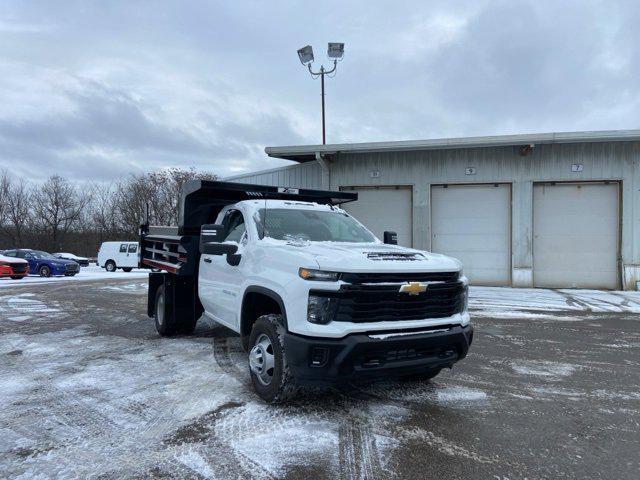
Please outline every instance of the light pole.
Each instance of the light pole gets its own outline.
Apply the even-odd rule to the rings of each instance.
[[[319,71],[315,72],[312,69],[311,65],[314,61],[313,48],[309,45],[305,46],[297,51],[300,60],[302,64],[307,66],[313,79],[320,77],[321,81],[321,96],[322,118],[322,145],[326,144],[325,110],[325,90],[324,85],[325,79],[325,75],[329,75],[335,72],[337,67],[337,62],[343,58],[344,54],[344,43],[330,43],[328,45],[327,54],[329,58],[333,60],[333,67],[327,71],[322,64]]]

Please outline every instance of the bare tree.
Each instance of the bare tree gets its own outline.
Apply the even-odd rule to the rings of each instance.
[[[193,169],[171,168],[138,175],[132,175],[109,185],[84,185],[81,190],[60,176],[52,176],[40,185],[12,179],[7,172],[0,172],[0,248],[17,247],[41,248],[53,252],[64,249],[83,255],[94,256],[101,242],[111,240],[136,239],[139,226],[146,218],[146,209],[148,204],[150,223],[160,225],[176,225],[178,221],[178,204],[182,187],[187,180],[194,179],[216,180],[216,174],[197,172]]]
[[[92,226],[98,233],[100,240],[108,238],[114,238],[123,230],[118,220],[119,216],[115,213],[118,207],[117,202],[117,184],[110,184],[108,185],[94,185],[92,188],[92,200],[89,207],[90,213],[90,222]]]
[[[183,169],[172,168],[140,175],[133,175],[118,184],[116,198],[116,211],[119,218],[118,224],[124,227],[124,232],[128,235],[136,235],[139,227],[146,217],[146,208],[149,207],[149,223],[160,225],[176,225],[178,221],[178,204],[182,187],[186,181],[191,179],[212,180],[218,179],[215,174],[204,172],[197,172],[193,169]]]
[[[62,241],[73,226],[77,225],[83,211],[91,198],[87,193],[76,190],[69,181],[59,176],[55,175],[46,180],[33,194],[33,222],[36,229],[47,236],[52,250],[56,251],[60,248]]]
[[[26,238],[31,222],[31,198],[28,186],[25,181],[21,179],[17,182],[11,181],[7,176],[3,175],[2,182],[1,180],[4,198],[2,202],[4,211],[2,217],[5,221],[0,222],[0,228],[9,241],[12,246],[22,246]]]
[[[6,170],[2,170],[0,174],[0,227],[6,222],[6,218],[7,206],[9,191],[11,185],[11,181]]]

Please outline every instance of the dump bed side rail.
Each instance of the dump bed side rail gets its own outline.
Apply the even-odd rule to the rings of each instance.
[[[195,275],[195,266],[197,261],[198,245],[198,236],[188,235],[167,235],[144,232],[141,228],[141,237],[140,241],[141,249],[139,266],[142,268],[154,268],[166,271],[181,276]],[[148,227],[151,232],[153,232],[154,227]]]

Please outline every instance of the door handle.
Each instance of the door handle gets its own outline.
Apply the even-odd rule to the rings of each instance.
[[[204,262],[209,263],[213,262],[212,261],[210,258],[206,257],[204,258]]]

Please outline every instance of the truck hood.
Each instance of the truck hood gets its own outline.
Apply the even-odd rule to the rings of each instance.
[[[351,244],[328,242],[313,242],[308,247],[307,252],[311,254],[317,262],[320,269],[324,270],[344,272],[417,272],[440,271],[457,271],[462,269],[461,263],[456,259],[444,255],[392,245],[380,244]]]

